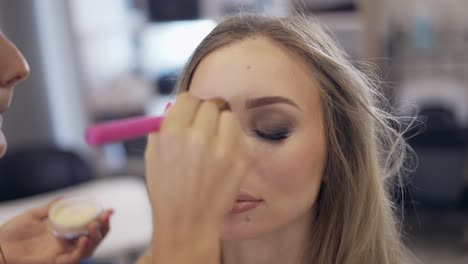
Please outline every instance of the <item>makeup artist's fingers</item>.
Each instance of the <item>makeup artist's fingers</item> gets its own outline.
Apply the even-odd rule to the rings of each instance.
[[[102,240],[103,238],[100,225],[98,221],[93,221],[92,223],[88,225],[88,244],[84,252],[83,253],[83,257],[87,257],[91,256],[94,251]]]
[[[113,213],[113,209],[109,209],[102,213],[95,221],[91,222],[88,226],[88,239],[89,239],[87,247],[84,253],[84,256],[87,257],[91,256],[95,250],[103,240],[109,231],[110,227],[110,217]]]
[[[97,245],[102,238],[103,238],[103,234],[101,232],[101,225],[98,221],[94,221],[88,225],[88,231],[89,229],[88,236],[92,245],[93,246]]]
[[[89,238],[84,236],[85,237],[80,237],[76,242],[74,249],[70,252],[58,256],[54,264],[66,264],[79,263],[80,259],[84,257],[89,244]]]
[[[209,100],[202,103],[195,117],[192,127],[192,133],[199,136],[209,140],[216,135],[216,132],[218,125],[219,110],[217,105],[212,101]]]
[[[225,100],[221,98],[214,98],[207,101],[209,101],[217,106],[217,108],[220,112],[225,111],[230,111],[231,109],[229,103]]]
[[[32,213],[34,217],[40,220],[42,220],[47,219],[50,208],[56,203],[62,199],[62,197],[59,197],[44,205],[38,208],[32,210]]]
[[[239,122],[232,112],[225,111],[221,113],[219,121],[219,129],[214,141],[215,142],[213,152],[215,159],[222,161],[223,165],[229,167],[223,167],[223,170],[230,171],[235,164],[240,154],[240,150],[243,149],[244,144],[241,140],[241,133],[242,133]]]
[[[191,95],[187,93],[183,93],[178,95],[176,99],[176,103],[172,106],[168,110],[166,117],[162,124],[160,131],[179,131],[185,129],[191,125],[200,103],[200,100]]]
[[[220,199],[221,205],[224,209],[224,211],[220,211],[222,217],[231,206],[238,192],[247,171],[246,150],[242,135],[243,135],[239,121],[232,112],[225,111],[220,114],[218,133],[215,138],[215,148],[213,151],[216,158],[222,160],[226,167],[223,167],[224,173],[219,174],[223,176],[217,180],[223,182],[220,187],[226,199]]]
[[[240,146],[239,142],[242,132],[239,122],[233,113],[228,111],[225,111],[220,114],[219,121],[219,126],[217,134],[215,138],[216,141],[217,151],[231,151]]]
[[[107,209],[99,218],[99,219],[101,231],[102,236],[105,237],[109,231],[110,229],[110,219],[114,212],[115,211],[111,209]]]

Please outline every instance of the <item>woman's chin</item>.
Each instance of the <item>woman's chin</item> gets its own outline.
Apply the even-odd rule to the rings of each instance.
[[[252,239],[261,235],[262,231],[261,230],[262,228],[256,224],[254,220],[247,217],[238,217],[232,218],[228,217],[225,221],[221,237],[222,240],[227,241],[245,240]]]
[[[243,229],[245,230],[239,229],[224,229],[221,238],[221,240],[226,241],[235,241],[252,239],[256,237],[257,236],[255,232],[252,231],[254,230]]]

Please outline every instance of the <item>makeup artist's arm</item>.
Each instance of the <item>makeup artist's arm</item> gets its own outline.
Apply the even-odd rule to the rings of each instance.
[[[247,162],[240,124],[231,111],[222,111],[230,106],[219,100],[202,102],[188,94],[181,94],[177,99],[175,104],[169,110],[160,132],[150,135],[145,155],[147,186],[153,213],[153,224],[152,263],[163,264],[198,264],[218,264],[220,260],[220,239],[224,219],[233,204],[247,169]]]
[[[48,216],[48,211],[53,202],[39,208],[31,210],[14,218],[0,227],[0,245],[8,264],[72,264],[77,263],[82,259],[91,256],[91,255],[109,231],[109,218],[112,214],[112,210],[107,210],[96,220],[88,225],[89,235],[72,241],[58,238],[53,236],[46,221]],[[4,263],[0,255],[0,264]]]

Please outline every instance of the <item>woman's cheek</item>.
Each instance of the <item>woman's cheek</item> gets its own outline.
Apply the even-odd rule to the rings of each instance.
[[[322,147],[318,146],[314,147],[314,143],[310,141],[308,145],[306,141],[301,141],[302,144],[292,144],[276,151],[271,151],[270,154],[265,155],[266,159],[262,162],[263,166],[263,177],[265,177],[264,181],[284,195],[297,195],[297,192],[304,190],[310,192],[311,186],[320,185],[324,163],[324,152]]]

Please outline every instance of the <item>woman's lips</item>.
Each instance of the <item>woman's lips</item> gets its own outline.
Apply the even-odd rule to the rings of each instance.
[[[240,193],[236,198],[236,200],[233,206],[230,211],[230,214],[239,214],[253,209],[257,207],[263,200],[246,193]]]
[[[233,207],[231,208],[230,213],[231,214],[239,214],[253,209],[257,207],[261,202],[262,201],[236,201]]]

